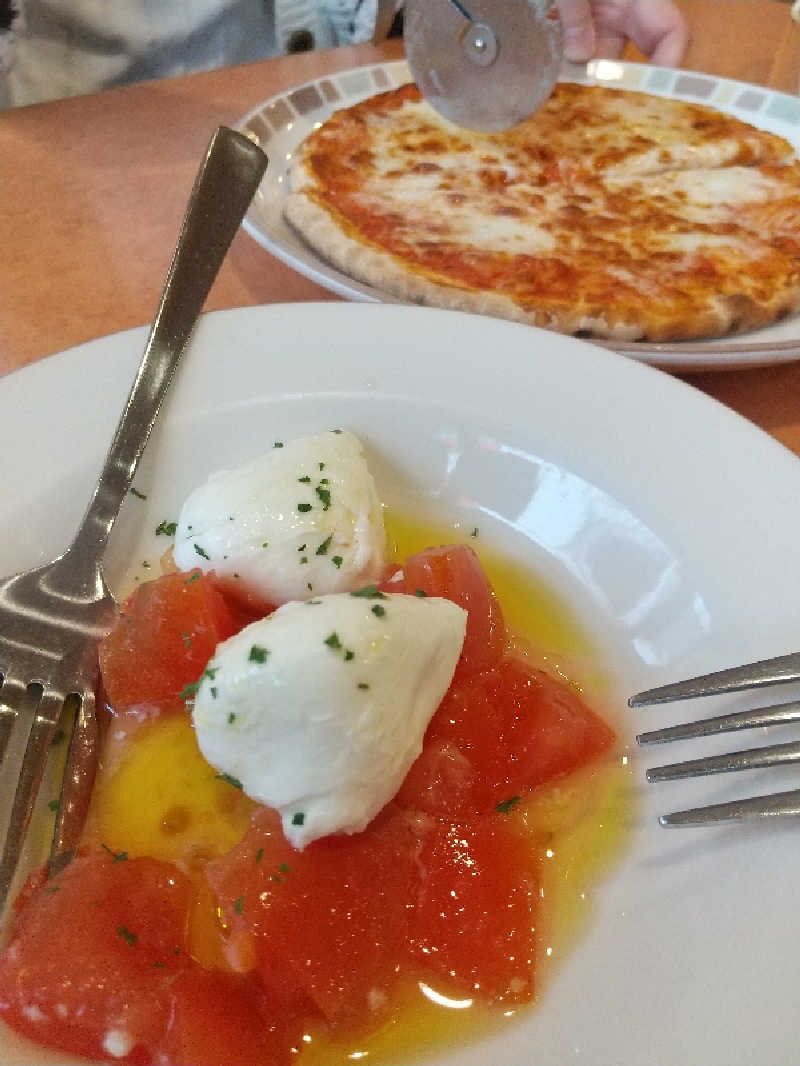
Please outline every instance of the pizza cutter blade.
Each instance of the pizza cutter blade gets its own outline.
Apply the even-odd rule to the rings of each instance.
[[[504,130],[528,118],[550,95],[559,73],[563,50],[561,26],[553,0],[405,0],[404,35],[406,57],[413,76],[424,97],[442,116],[463,127],[490,132]]]

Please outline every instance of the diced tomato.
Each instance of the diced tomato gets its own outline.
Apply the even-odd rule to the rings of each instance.
[[[489,811],[553,779],[588,765],[611,746],[615,737],[611,729],[584,704],[572,688],[518,659],[505,659],[499,666],[476,677],[453,683],[429,725],[422,754],[412,766],[396,799],[401,806],[456,818]]]
[[[41,1043],[96,1060],[169,1066],[282,1066],[291,1059],[290,1048],[300,1033],[299,1021],[271,1007],[258,980],[201,968],[188,954],[186,928],[194,888],[189,879],[171,864],[147,858],[129,859],[97,853],[76,858],[63,872],[26,899],[16,919],[9,944],[0,960],[0,1016],[12,1027]]]
[[[501,607],[487,578],[477,555],[469,545],[452,545],[428,549],[411,556],[403,564],[404,588],[399,588],[395,582],[387,587],[412,594],[419,592],[449,599],[468,611],[468,619],[465,640],[455,677],[462,679],[492,667],[501,659],[505,647],[506,633]]]
[[[100,666],[108,702],[117,714],[142,705],[180,705],[180,694],[185,687],[197,681],[220,641],[226,639],[240,628],[243,620],[236,617],[212,579],[198,571],[190,573],[173,572],[138,587],[126,603],[117,624],[100,645]]]
[[[166,1029],[169,1018],[168,984],[187,964],[183,931],[192,886],[173,866],[148,859],[117,861],[105,855],[76,858],[65,870],[26,901],[14,925],[11,941],[0,959],[0,1014],[9,1025],[37,1041],[94,1059],[106,1059],[111,1054],[127,1062],[150,1063],[150,1052]]]
[[[169,990],[172,1006],[169,1027],[163,1043],[168,1062],[186,1066],[279,1066],[293,1058],[288,1048],[300,1037],[302,1028],[297,1019],[279,1013],[268,998],[258,977],[207,971],[195,967],[180,974]]]
[[[443,822],[424,836],[418,855],[418,875],[416,896],[409,920],[409,950],[418,968],[431,973],[442,982],[437,990],[478,997],[483,1001],[524,1002],[532,997],[536,917],[538,901],[538,868],[529,843],[515,831],[512,818],[493,814],[462,825]]]
[[[268,987],[283,986],[283,995],[304,995],[333,1025],[373,1018],[395,979],[405,940],[406,903],[414,851],[409,819],[388,808],[363,834],[331,836],[314,842],[298,853],[285,841],[277,815],[264,809],[256,813],[250,830],[238,848],[207,866],[207,875],[216,892],[234,943],[242,937],[250,940],[260,974]],[[236,951],[246,958],[250,953],[239,944]]]

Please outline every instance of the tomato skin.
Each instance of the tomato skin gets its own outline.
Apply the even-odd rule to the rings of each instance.
[[[352,1024],[374,1016],[375,998],[389,993],[404,948],[406,903],[414,849],[408,818],[389,807],[361,834],[325,837],[296,852],[285,840],[277,816],[265,808],[255,813],[250,831],[236,849],[207,867],[207,876],[215,891],[234,940],[243,937],[251,941],[259,972],[269,988],[281,984],[285,995],[304,998],[334,1026]]]
[[[538,868],[530,844],[514,829],[514,820],[503,815],[494,815],[463,823],[441,822],[423,836],[418,854],[416,896],[409,920],[409,952],[417,967],[434,975],[438,990],[468,996],[478,995],[481,1001],[515,1003],[528,1001],[533,993],[536,915],[538,904]]]
[[[411,595],[423,591],[426,595],[447,598],[467,610],[468,616],[465,640],[454,678],[463,679],[490,668],[502,658],[506,642],[506,631],[500,604],[484,572],[478,556],[470,546],[462,544],[430,548],[409,557],[403,564],[404,590]]]
[[[244,621],[236,616],[211,578],[197,571],[191,573],[173,572],[139,586],[125,604],[117,624],[100,645],[100,667],[108,703],[117,714],[150,705],[181,707],[180,694],[185,686],[197,681],[219,642],[234,634]]]
[[[518,659],[508,658],[491,670],[453,684],[429,724],[422,753],[413,764],[395,800],[402,806],[456,819],[492,811],[499,805],[594,761],[614,743],[614,732],[583,703],[571,687]]]

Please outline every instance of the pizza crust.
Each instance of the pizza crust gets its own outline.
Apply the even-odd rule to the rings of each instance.
[[[721,242],[730,266],[710,284],[697,275],[702,298],[676,284],[662,286],[658,266],[648,272],[648,261],[640,259],[640,277],[627,262],[620,271],[620,289],[627,287],[628,300],[615,301],[613,294],[614,272],[601,249],[595,257],[611,285],[611,295],[601,301],[589,286],[573,285],[531,303],[505,291],[471,285],[455,271],[444,274],[384,247],[338,209],[315,165],[323,127],[305,141],[290,170],[290,191],[284,204],[284,217],[309,245],[342,272],[399,300],[504,318],[561,332],[613,341],[662,343],[723,336],[759,328],[800,309],[800,242],[795,255],[776,249],[773,255],[761,237],[762,220],[748,233],[736,235],[740,247],[724,248],[725,238],[713,233],[705,237],[711,255]],[[762,132],[743,124],[741,156],[749,162],[763,154],[768,164],[742,171],[768,188],[785,172],[793,177],[787,184],[788,213],[800,212],[800,174],[785,166],[787,142]],[[619,179],[627,161],[614,158],[609,170],[608,186],[622,180],[621,192],[641,209],[652,182],[662,201],[669,196],[670,175],[660,165],[654,176],[639,173]],[[696,180],[737,180],[736,166],[724,161],[719,170],[692,171],[689,186]],[[335,115],[346,136],[362,137],[364,122],[360,119],[347,128],[349,109]],[[404,146],[408,156],[420,159],[425,174],[425,136],[431,142],[431,130],[422,124],[418,154]],[[721,158],[728,161],[737,159],[735,139],[727,138]],[[726,197],[712,183],[709,204]],[[784,245],[797,227],[783,225]],[[415,132],[404,117],[406,141]],[[671,168],[681,146],[671,145]],[[645,161],[653,155],[650,148],[636,158]],[[432,240],[423,223],[420,240]],[[699,206],[690,202],[704,220],[702,197]],[[630,290],[638,294],[630,313]],[[417,217],[407,208],[411,229]],[[570,235],[569,224],[556,235]],[[465,256],[475,250],[465,241]],[[721,146],[712,143],[706,157]],[[334,166],[342,165],[331,150]],[[626,190],[625,181],[639,182]],[[606,245],[610,238],[600,229]],[[357,164],[350,172],[359,176]],[[465,166],[473,162],[464,155]]]

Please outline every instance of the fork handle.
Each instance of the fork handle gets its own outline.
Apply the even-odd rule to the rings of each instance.
[[[177,244],[148,340],[95,490],[78,531],[66,554],[71,558],[61,575],[66,579],[67,572],[76,573],[76,592],[96,587],[99,578],[98,565],[122,503],[132,484],[133,478],[162,401],[214,279],[266,168],[267,158],[263,151],[245,136],[227,127],[219,127],[213,136],[195,180]]]

